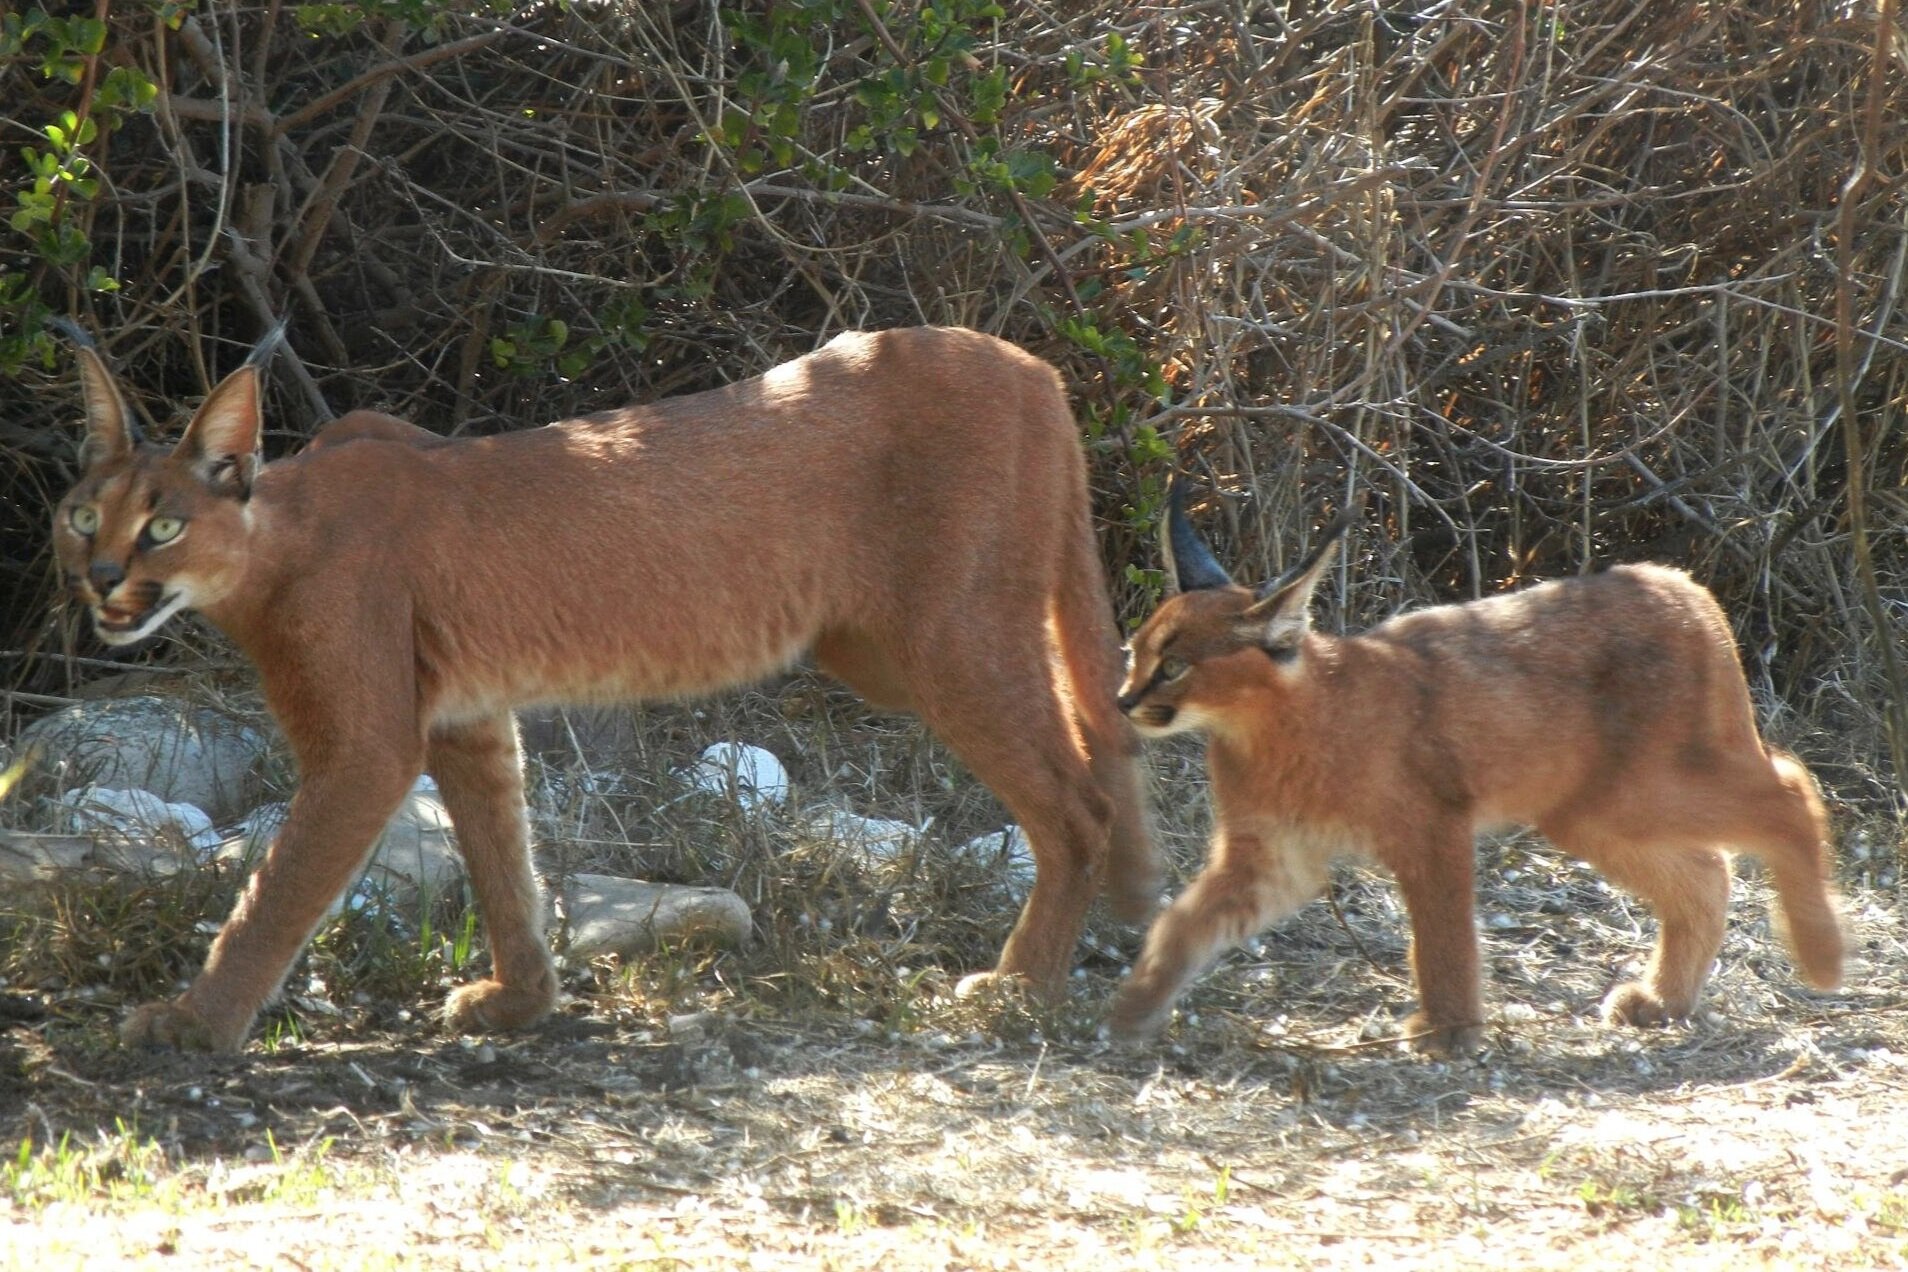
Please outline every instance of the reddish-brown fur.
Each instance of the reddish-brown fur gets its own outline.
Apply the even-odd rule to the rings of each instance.
[[[1112,1012],[1115,1033],[1142,1037],[1162,1024],[1183,986],[1216,956],[1319,895],[1335,855],[1370,855],[1396,875],[1409,916],[1420,1008],[1404,1032],[1421,1050],[1474,1050],[1484,1025],[1474,904],[1474,832],[1492,824],[1527,824],[1648,902],[1661,924],[1656,950],[1641,979],[1614,988],[1603,1002],[1607,1021],[1651,1025],[1691,1012],[1723,937],[1731,848],[1759,856],[1771,871],[1800,973],[1819,988],[1839,984],[1843,944],[1830,889],[1826,815],[1805,767],[1761,742],[1728,625],[1713,596],[1678,570],[1652,565],[1624,566],[1491,599],[1406,613],[1360,636],[1336,638],[1310,631],[1305,607],[1329,557],[1329,542],[1313,561],[1261,594],[1209,577],[1166,600],[1135,635],[1121,701],[1143,734],[1205,729],[1216,829],[1207,866],[1155,924]]]
[[[419,772],[435,775],[491,936],[494,976],[454,993],[445,1015],[460,1030],[525,1026],[549,1011],[557,992],[530,861],[514,706],[696,695],[776,672],[805,652],[876,704],[919,712],[1028,830],[1038,879],[991,975],[1019,977],[1048,993],[1063,985],[1087,906],[1105,882],[1126,913],[1145,913],[1158,894],[1130,729],[1112,702],[1119,654],[1090,519],[1083,458],[1057,375],[1042,361],[973,331],[926,328],[841,336],[817,352],[723,389],[502,436],[452,441],[369,411],[336,420],[301,454],[250,473],[259,427],[258,372],[249,364],[217,386],[172,450],[136,444],[105,366],[85,351],[89,469],[56,514],[56,550],[73,589],[109,642],[143,639],[175,608],[197,608],[251,657],[303,774],[286,823],[214,943],[202,975],[179,999],[139,1008],[122,1031],[129,1041],[234,1049]],[[151,543],[153,517],[185,522],[172,543]]]

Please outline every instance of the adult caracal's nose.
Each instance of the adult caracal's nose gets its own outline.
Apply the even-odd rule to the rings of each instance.
[[[103,603],[114,589],[126,578],[125,568],[115,562],[107,561],[95,561],[90,566],[87,577],[98,599]]]

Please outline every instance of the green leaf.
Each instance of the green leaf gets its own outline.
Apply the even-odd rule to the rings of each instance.
[[[90,18],[73,19],[69,29],[71,33],[69,37],[77,49],[90,56],[99,54],[104,49],[107,33],[105,22]]]

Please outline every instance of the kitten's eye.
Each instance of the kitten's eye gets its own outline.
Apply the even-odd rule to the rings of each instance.
[[[74,531],[85,536],[93,536],[99,528],[100,520],[98,509],[87,504],[73,508],[69,515],[69,522]]]
[[[145,535],[153,544],[165,544],[177,538],[186,526],[182,518],[167,516],[157,516],[149,520],[145,528]]]
[[[1185,659],[1169,656],[1161,659],[1158,668],[1158,676],[1162,683],[1176,681],[1191,671],[1193,665]]]

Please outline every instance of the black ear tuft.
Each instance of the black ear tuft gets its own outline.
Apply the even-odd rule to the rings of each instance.
[[[74,320],[62,315],[52,315],[45,320],[45,325],[66,337],[76,348],[97,351],[97,344],[92,335]]]
[[[267,331],[248,354],[243,365],[262,370],[272,359],[285,342],[289,318],[282,318]]]
[[[1336,552],[1339,542],[1355,522],[1362,508],[1361,499],[1334,518],[1320,533],[1320,537],[1310,554],[1299,563],[1257,589],[1257,595],[1261,604],[1301,583],[1307,596]]]

